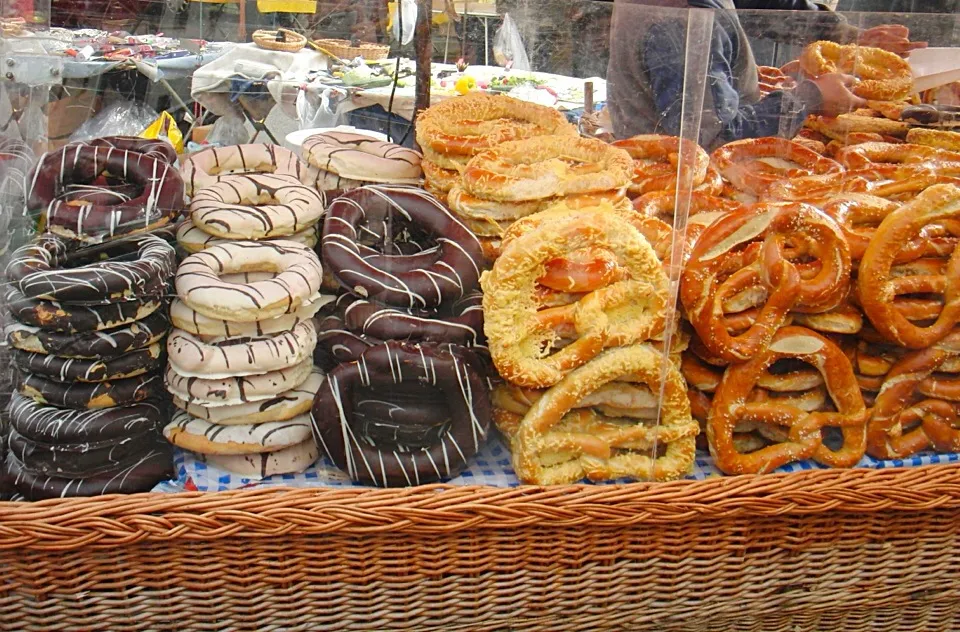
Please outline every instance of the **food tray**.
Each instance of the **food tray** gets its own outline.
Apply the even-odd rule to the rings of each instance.
[[[109,629],[272,630],[739,630],[951,630],[960,620],[960,465],[886,470],[822,470],[653,484],[504,488],[438,485],[400,490],[267,488],[217,493],[151,494],[0,504],[0,559],[5,568],[0,596],[0,611],[9,630]]]

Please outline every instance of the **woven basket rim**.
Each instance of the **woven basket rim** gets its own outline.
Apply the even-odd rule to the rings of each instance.
[[[32,503],[0,502],[0,548],[67,550],[91,546],[117,546],[145,541],[206,540],[345,533],[445,533],[467,529],[580,528],[618,528],[706,519],[715,520],[747,516],[774,516],[840,512],[913,512],[960,507],[960,463],[896,469],[815,470],[791,473],[710,478],[706,480],[615,485],[525,486],[510,488],[438,485],[399,489],[343,488],[258,488],[220,492],[155,493],[51,500]]]

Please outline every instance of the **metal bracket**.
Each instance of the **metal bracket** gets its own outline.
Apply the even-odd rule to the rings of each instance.
[[[9,54],[0,56],[0,76],[4,80],[34,86],[60,84],[62,80],[63,68],[63,61],[60,57],[40,55]]]

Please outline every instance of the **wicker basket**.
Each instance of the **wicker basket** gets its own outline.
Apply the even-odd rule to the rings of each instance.
[[[288,52],[298,52],[307,44],[307,38],[300,34],[290,30],[281,28],[276,31],[262,30],[258,30],[254,32],[252,37],[257,46],[269,50]]]
[[[359,56],[366,60],[377,60],[386,58],[389,53],[389,46],[370,43],[362,42],[357,46],[353,46],[350,41],[337,39],[321,39],[315,41],[315,45],[320,49],[333,55],[338,58],[346,60],[353,59]]]
[[[721,631],[956,630],[960,623],[960,465],[893,470],[831,470],[656,484],[511,489],[434,486],[401,490],[347,489],[265,489],[210,494],[194,493],[58,500],[28,504],[0,503],[0,613],[5,629],[30,630],[598,630]]]

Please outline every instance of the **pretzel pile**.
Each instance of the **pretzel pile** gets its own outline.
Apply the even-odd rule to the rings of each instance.
[[[492,262],[500,253],[505,232],[513,222],[541,211],[562,200],[571,207],[586,208],[600,202],[623,202],[633,167],[629,155],[600,140],[578,137],[575,127],[554,109],[528,103],[508,97],[472,93],[428,108],[418,119],[418,140],[424,152],[423,166],[427,189],[445,200],[453,213],[480,238],[487,259]]]
[[[801,142],[778,139],[741,140],[714,151],[711,164],[725,176],[723,203],[708,208],[703,200],[691,195],[687,240],[690,250],[681,278],[680,302],[694,334],[681,362],[693,414],[705,427],[708,446],[719,468],[726,473],[766,472],[792,461],[810,459],[832,467],[851,467],[867,454],[876,458],[902,458],[921,450],[956,451],[960,435],[955,429],[960,395],[960,351],[956,333],[960,315],[960,221],[959,155],[943,147],[890,141],[884,136],[841,134],[825,143],[807,132]],[[653,196],[634,200],[639,209],[657,209]]]
[[[563,203],[517,222],[507,231],[501,256],[481,279],[486,334],[493,363],[506,382],[494,388],[494,420],[510,442],[515,471],[522,482],[541,484],[573,483],[585,477],[595,481],[622,478],[666,480],[682,477],[692,466],[698,425],[692,420],[681,374],[663,351],[668,285],[663,265],[650,241],[658,241],[651,224],[663,222],[602,202],[590,208],[573,208]],[[671,351],[677,352],[683,343],[677,336]],[[669,242],[669,228],[659,236]]]

